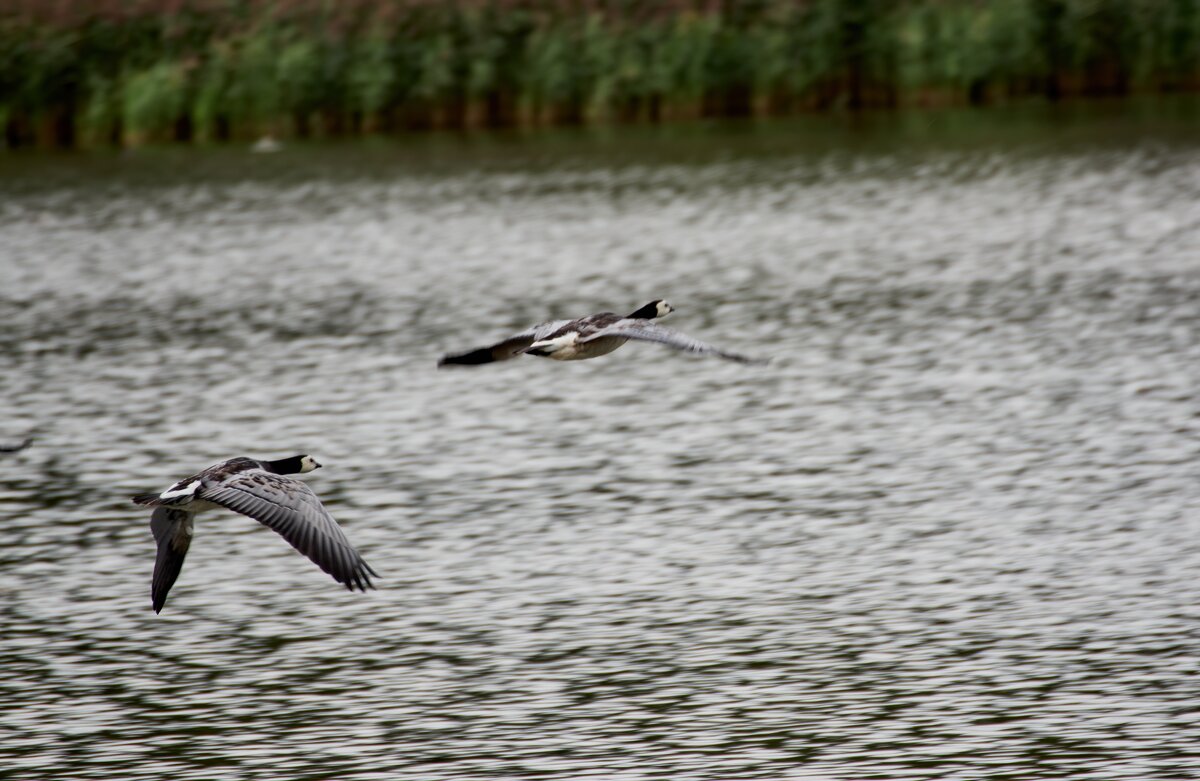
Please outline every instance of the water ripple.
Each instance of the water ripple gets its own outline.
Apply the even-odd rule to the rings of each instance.
[[[62,161],[27,161],[4,182],[0,207],[5,285],[0,293],[1,441],[35,431],[35,447],[7,457],[0,479],[0,758],[10,778],[675,779],[1185,778],[1196,767],[1194,686],[1199,610],[1200,309],[1200,156],[1194,146],[1141,141],[1066,148],[755,150],[699,160],[591,157],[583,140],[512,165],[506,148],[427,165],[377,150],[290,150],[265,163],[196,152],[164,171],[153,158],[85,162],[70,181],[55,172]],[[129,496],[231,454],[280,455],[305,450],[328,466],[308,479],[382,577],[378,593],[346,594],[257,524],[231,516],[202,516],[186,569],[161,617],[148,609],[153,543]],[[631,346],[601,361],[564,366],[528,360],[472,372],[433,371],[435,357],[549,316],[629,308],[660,294],[676,303],[675,327],[775,362],[753,369]]]

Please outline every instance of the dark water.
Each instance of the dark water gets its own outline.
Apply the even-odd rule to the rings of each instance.
[[[0,440],[36,430],[35,446],[0,463],[0,777],[18,779],[1156,779],[1200,776],[1200,138],[1194,108],[1142,111],[1117,103],[1080,115],[1002,112],[518,137],[438,138],[251,155],[240,149],[0,158]],[[346,593],[257,523],[227,514],[202,515],[188,563],[161,617],[149,609],[153,550],[145,515],[127,500],[229,455],[279,456],[310,452],[327,467],[306,478],[384,579],[368,596]],[[727,348],[776,357],[773,366],[749,368],[633,344],[604,359],[568,365],[529,359],[472,371],[434,371],[436,356],[548,317],[628,309],[659,295],[678,306],[672,325]]]

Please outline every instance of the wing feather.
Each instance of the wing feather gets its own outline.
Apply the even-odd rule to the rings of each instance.
[[[152,605],[155,612],[159,613],[164,605],[169,591],[178,578],[192,538],[194,514],[164,506],[154,508],[151,518],[150,527],[157,544],[157,552],[152,578]]]
[[[444,355],[438,362],[438,366],[453,365],[477,365],[507,360],[520,356],[535,342],[544,338],[574,321],[568,320],[560,320],[541,323],[493,344],[461,353]]]
[[[351,545],[340,527],[305,483],[276,474],[256,471],[239,474],[221,483],[201,489],[199,497],[259,521],[279,534],[297,550],[348,589],[366,590],[373,587],[369,576],[379,577]]]
[[[693,338],[679,332],[642,319],[630,319],[626,318],[604,328],[598,330],[579,340],[581,344],[605,337],[618,337],[634,340],[662,344],[677,350],[700,355],[711,355],[746,364],[762,363],[762,360],[723,350],[713,345]]]

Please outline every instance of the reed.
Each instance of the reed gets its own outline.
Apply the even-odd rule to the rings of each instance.
[[[870,0],[362,0],[0,0],[0,119],[7,144],[79,145],[248,138],[267,132],[282,136],[341,135],[407,128],[648,120],[928,103],[984,103],[1031,95],[1117,94],[1200,89],[1200,0]]]

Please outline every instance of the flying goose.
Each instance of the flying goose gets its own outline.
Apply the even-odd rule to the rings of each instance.
[[[278,533],[296,549],[349,590],[374,588],[369,577],[378,575],[353,548],[338,525],[305,483],[282,475],[307,473],[321,466],[308,454],[272,461],[263,461],[242,457],[227,460],[177,482],[160,493],[145,493],[133,497],[133,503],[154,508],[150,524],[157,546],[151,593],[153,609],[157,614],[164,605],[169,591],[179,575],[192,538],[194,515],[213,509],[225,508],[257,520]]]
[[[543,322],[494,344],[461,353],[444,355],[438,362],[439,367],[449,365],[477,365],[507,360],[526,354],[562,361],[590,359],[608,354],[630,340],[659,343],[678,350],[703,355],[711,355],[743,363],[759,363],[756,359],[723,350],[652,322],[674,312],[674,307],[664,300],[655,299],[626,316],[605,312],[576,319]]]

